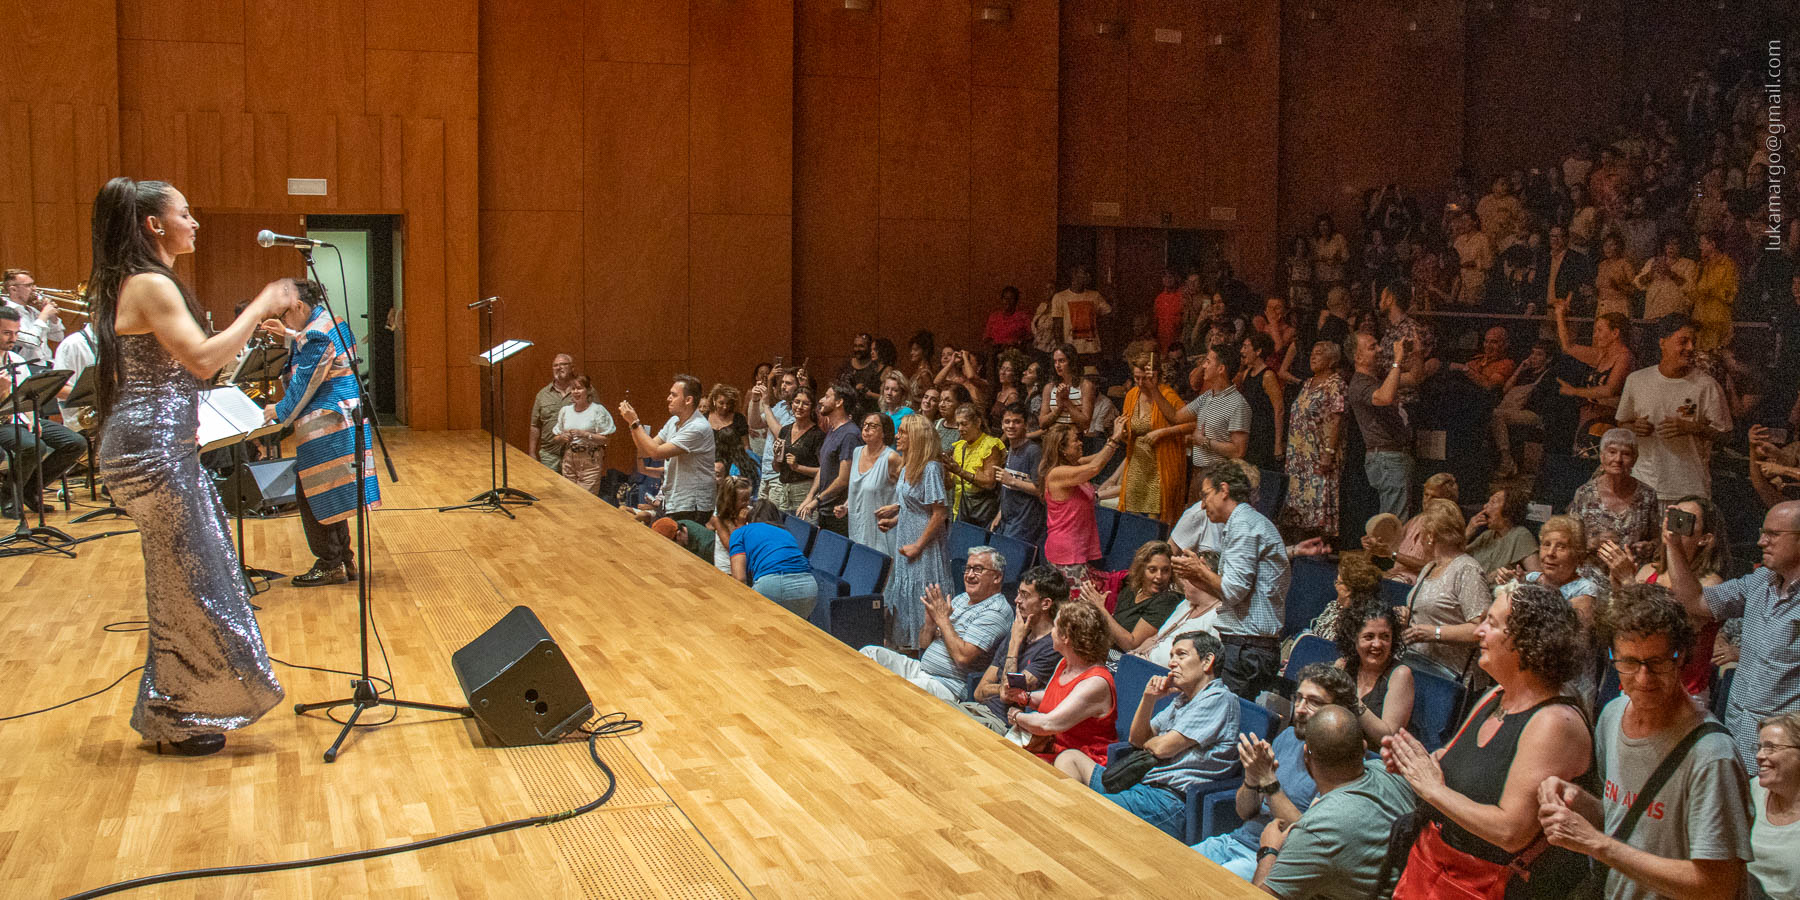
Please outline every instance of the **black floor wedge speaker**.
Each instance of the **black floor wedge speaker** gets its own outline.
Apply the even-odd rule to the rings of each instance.
[[[463,691],[489,745],[514,746],[554,743],[592,718],[594,709],[584,688],[569,662],[536,615],[527,607],[517,606],[484,633],[452,654],[452,667]]]

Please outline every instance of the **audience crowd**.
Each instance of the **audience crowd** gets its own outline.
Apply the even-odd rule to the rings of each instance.
[[[887,555],[885,640],[863,654],[1278,897],[1507,897],[1800,896],[1800,499],[1800,276],[1800,218],[1770,230],[1772,184],[1792,195],[1793,181],[1760,138],[1778,118],[1751,74],[1728,80],[1698,72],[1675,104],[1528,170],[1457,176],[1438,212],[1393,186],[1367,192],[1361,222],[1345,232],[1328,215],[1290,242],[1277,289],[1260,296],[1229,270],[1168,273],[1154,299],[1105,298],[1082,266],[1034,309],[1007,287],[975,347],[949,346],[923,330],[905,344],[859,333],[837,373],[764,364],[742,389],[675,376],[659,429],[624,402],[610,415],[564,355],[533,408],[530,452],[799,616],[822,601],[785,520],[797,517]],[[1187,823],[1191,789],[1235,784],[1235,828],[1195,835]],[[1304,630],[1287,624],[1301,566],[1335,569],[1334,594]],[[960,522],[1019,543],[1042,559],[1008,585],[1006,552],[984,545],[953,554],[949,534]],[[1152,521],[1166,537],[1103,553],[1099,507]],[[596,457],[620,427],[629,431],[638,471],[600,476]],[[1246,728],[1246,703],[1286,713],[1286,726],[1266,736]],[[1424,721],[1446,693],[1460,699],[1442,724]],[[1159,672],[1124,694],[1126,665]],[[1118,316],[1143,309],[1120,347]]]

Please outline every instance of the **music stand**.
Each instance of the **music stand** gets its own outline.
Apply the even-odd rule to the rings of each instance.
[[[97,365],[88,365],[76,378],[69,397],[63,401],[66,422],[66,410],[70,407],[95,409],[97,422]],[[100,496],[96,459],[99,433],[100,429],[96,427],[92,433],[83,432],[88,441],[87,464],[87,479],[91,500],[98,500]],[[108,492],[106,505],[74,517],[70,522],[79,524],[105,516],[117,516],[129,518],[127,511],[113,504]]]
[[[39,526],[30,526],[24,499],[25,487],[15,470],[9,479],[13,487],[13,499],[18,511],[18,523],[12,534],[0,540],[0,548],[8,555],[44,552],[55,552],[74,559],[75,553],[54,543],[74,544],[75,539],[61,530],[46,526],[41,508],[43,456],[40,451],[34,471],[34,483],[39,496]],[[16,381],[6,404],[14,446],[22,446],[23,424],[19,422],[19,415],[32,413],[31,432],[41,449],[40,415],[43,408],[53,402],[72,374],[70,370],[55,369]],[[7,368],[25,368],[21,364]]]
[[[496,510],[511,518],[516,518],[506,506],[510,503],[527,505],[538,500],[535,496],[507,485],[509,476],[506,457],[499,447],[498,431],[505,420],[504,361],[532,345],[531,341],[507,340],[474,357],[475,364],[490,369],[488,404],[490,441],[490,489],[471,498],[464,504],[440,507],[439,511],[479,508]],[[485,302],[489,318],[499,298],[491,298]]]
[[[253,348],[240,359],[226,383],[240,388],[255,386],[259,388],[262,399],[266,402],[272,401],[272,386],[283,378],[291,358],[291,351],[285,346],[259,346]],[[272,439],[265,442],[264,449],[277,457],[281,456],[279,439]]]
[[[249,478],[246,442],[280,431],[283,426],[278,422],[263,423],[261,408],[238,388],[224,385],[199,394],[199,452],[204,453],[227,447],[231,447],[235,468],[230,480]],[[231,486],[240,495],[235,506],[235,519],[238,556],[246,587],[253,596],[259,591],[253,579],[260,577],[267,581],[283,577],[283,573],[251,566],[245,558],[244,515],[245,504],[241,498],[242,487],[240,482]]]

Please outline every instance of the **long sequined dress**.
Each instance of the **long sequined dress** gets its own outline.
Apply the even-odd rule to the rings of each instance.
[[[196,434],[199,382],[150,334],[117,336],[122,383],[98,450],[99,469],[115,501],[129,512],[139,530],[145,566],[149,647],[131,726],[147,739],[171,741],[246,727],[283,699],[284,691],[274,675],[243,579],[219,494],[199,464]]]

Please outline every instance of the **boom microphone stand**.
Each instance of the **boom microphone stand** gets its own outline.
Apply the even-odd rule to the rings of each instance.
[[[356,532],[358,583],[360,675],[351,682],[351,697],[312,703],[295,704],[294,711],[298,716],[312,710],[349,706],[353,707],[337,738],[323,754],[324,763],[332,763],[360,717],[367,711],[382,706],[458,714],[463,717],[473,717],[470,707],[424,703],[383,697],[371,678],[369,656],[370,594],[367,493],[364,485],[365,443],[365,424],[376,436],[392,483],[398,479],[391,457],[379,436],[379,426],[367,415],[368,405],[366,391],[361,378],[361,361],[353,330],[347,320],[339,320],[319,278],[311,250],[315,243],[326,246],[322,241],[294,245],[302,254],[313,281],[319,284],[328,315],[351,332],[347,346],[356,393],[351,413],[353,436],[353,478],[356,489]]]
[[[441,507],[439,512],[466,509],[481,509],[498,511],[510,518],[516,518],[508,508],[508,504],[528,505],[540,499],[529,493],[510,487],[507,458],[500,446],[498,432],[505,420],[504,360],[508,354],[497,347],[478,357],[477,362],[486,366],[490,373],[487,401],[490,438],[490,489],[470,498],[468,503]],[[494,341],[496,332],[496,312],[502,300],[498,295],[468,304],[468,308],[482,307],[488,342]]]

